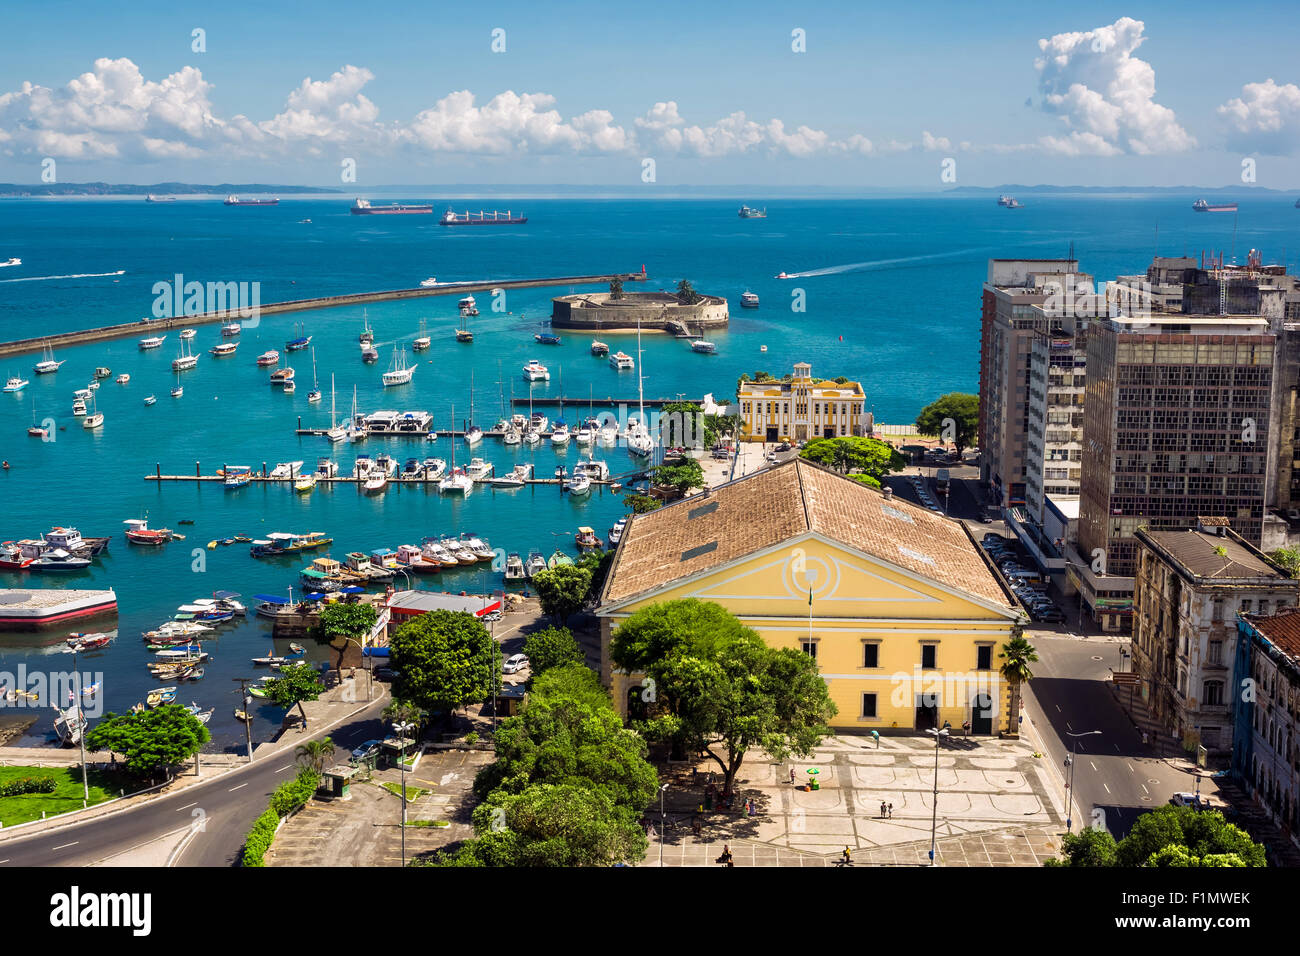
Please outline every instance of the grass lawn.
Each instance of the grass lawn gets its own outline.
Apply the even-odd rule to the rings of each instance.
[[[408,826],[420,828],[427,828],[429,827],[440,828],[450,827],[450,821],[442,820],[416,820],[409,822]]]
[[[0,767],[0,783],[23,777],[54,777],[59,784],[53,793],[40,793],[0,798],[0,824],[7,827],[41,818],[43,810],[48,816],[82,808],[83,793],[80,767],[50,768],[16,766],[12,767]],[[111,776],[92,771],[88,775],[90,787],[89,805],[94,805],[117,796],[115,781]]]
[[[431,791],[418,787],[408,786],[406,789],[406,798],[408,803]],[[402,788],[400,783],[386,782],[379,784],[391,793],[400,798],[402,795]]]

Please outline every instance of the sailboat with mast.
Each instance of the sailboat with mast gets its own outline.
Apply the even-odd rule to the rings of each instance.
[[[308,395],[308,402],[313,404],[321,401],[322,397],[322,392],[318,384],[315,354],[314,346],[312,352],[313,386]]]
[[[347,427],[347,436],[352,443],[358,443],[366,440],[368,434],[365,428],[358,424],[356,387],[354,384],[354,394],[352,404],[351,415]]]
[[[650,457],[654,450],[655,443],[645,422],[643,383],[643,359],[641,341],[641,324],[638,318],[637,336],[638,406],[638,417],[635,423],[630,423],[627,432],[628,449],[631,454],[642,457]]]
[[[363,309],[363,329],[359,336],[359,343],[363,349],[373,343],[374,335],[373,331],[368,322],[368,310]]]
[[[474,387],[473,383],[474,377],[473,370],[471,370],[471,384],[470,397],[471,401],[470,405],[471,409],[464,435],[464,439],[467,445],[471,447],[477,444],[482,440],[483,434],[482,429],[474,423]]]
[[[438,483],[439,493],[459,493],[467,496],[472,492],[473,482],[468,476],[463,468],[457,467],[455,463],[455,443],[453,439],[452,446],[452,457],[451,466],[446,475]],[[454,423],[454,403],[452,409],[452,420]]]
[[[395,346],[389,370],[382,374],[382,382],[385,387],[391,387],[410,383],[417,366],[407,363],[405,350]]]
[[[420,318],[420,333],[414,340],[412,344],[412,350],[415,352],[425,351],[430,347],[431,339],[427,332],[427,322],[425,318]]]
[[[336,418],[336,405],[335,382],[333,373],[331,376],[331,427],[326,433],[327,439],[332,443],[337,443],[342,441],[349,436],[347,430],[338,424]]]

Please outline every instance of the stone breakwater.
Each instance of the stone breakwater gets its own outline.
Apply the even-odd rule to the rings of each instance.
[[[694,334],[706,329],[726,327],[730,320],[727,299],[716,296],[702,296],[699,302],[689,305],[681,303],[674,294],[666,292],[625,292],[621,298],[614,300],[608,292],[588,294],[567,295],[553,298],[552,326],[557,329],[567,329],[614,332],[636,332],[639,321],[642,331],[665,331],[680,334]]]
[[[436,286],[328,296],[264,304],[258,307],[258,316],[359,305],[389,300],[452,295],[460,296],[471,293],[552,286],[608,284],[616,279],[626,282],[646,281],[643,272],[495,281],[446,283]],[[160,334],[159,330],[179,329],[201,324],[242,321],[236,310],[177,316],[165,319],[150,319],[0,343],[0,357],[40,352],[48,345],[54,349],[130,336]]]

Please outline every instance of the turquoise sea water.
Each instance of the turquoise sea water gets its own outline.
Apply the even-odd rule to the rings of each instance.
[[[416,285],[421,279],[488,280],[647,269],[652,290],[689,277],[699,291],[727,296],[733,306],[730,329],[711,334],[719,354],[703,356],[667,336],[646,335],[643,342],[646,397],[732,395],[738,374],[763,369],[783,374],[795,361],[810,361],[818,374],[860,379],[879,422],[907,422],[929,400],[947,390],[977,390],[980,288],[990,256],[1062,257],[1073,240],[1082,268],[1103,279],[1144,270],[1157,244],[1165,256],[1231,248],[1235,217],[1191,212],[1191,198],[1036,198],[1011,211],[982,198],[769,202],[766,220],[739,220],[734,201],[493,201],[531,218],[525,227],[447,229],[430,217],[353,217],[339,200],[284,200],[278,207],[224,207],[218,200],[151,205],[136,201],[0,201],[0,261],[18,255],[22,266],[0,269],[0,340],[135,320],[152,312],[155,283],[182,273],[186,280],[261,282],[261,302]],[[285,485],[226,491],[218,484],[145,482],[146,473],[212,472],[224,463],[254,465],[332,455],[347,474],[356,453],[451,457],[450,441],[373,440],[360,447],[295,436],[294,427],[329,425],[329,376],[335,376],[340,414],[349,410],[355,385],[359,409],[426,409],[443,428],[469,417],[472,370],[474,419],[485,428],[502,416],[502,398],[528,394],[519,367],[535,356],[550,366],[552,381],[533,385],[534,394],[636,400],[636,377],[588,354],[589,336],[565,334],[561,347],[538,346],[531,338],[562,288],[510,292],[502,314],[481,294],[472,346],[455,342],[455,297],[377,304],[368,310],[382,360],[364,366],[357,345],[363,310],[346,308],[270,317],[243,333],[237,356],[216,360],[206,351],[220,339],[218,325],[201,326],[193,343],[200,365],[183,375],[184,397],[170,398],[176,333],[158,351],[140,352],[135,337],[59,351],[66,363],[55,376],[31,375],[34,357],[0,360],[0,375],[21,374],[32,382],[20,395],[0,395],[0,454],[12,467],[0,475],[0,540],[37,536],[55,524],[75,524],[85,535],[114,535],[110,552],[90,571],[63,577],[0,575],[0,586],[114,587],[119,596],[119,641],[83,665],[104,675],[105,709],[124,710],[153,687],[139,633],[169,617],[178,605],[218,590],[285,593],[306,560],[256,561],[239,545],[204,552],[204,570],[196,570],[192,549],[235,533],[319,530],[336,538],[331,554],[416,542],[428,534],[474,531],[506,551],[572,549],[579,524],[605,531],[622,512],[620,496],[604,492],[575,502],[550,487],[504,492],[481,488],[464,501],[399,487],[373,499],[343,487],[298,497]],[[230,677],[256,673],[249,660],[269,647],[269,626],[250,620],[220,632],[205,679],[180,693],[216,710],[211,727],[219,746],[242,742]],[[1295,253],[1300,214],[1287,199],[1243,197],[1234,240],[1237,258],[1259,246],[1267,263]],[[292,353],[298,388],[291,397],[270,388],[253,359],[291,338],[299,321],[312,333],[324,402],[310,406],[311,353]],[[384,390],[380,381],[395,343],[409,345],[424,318],[433,341],[410,386]],[[577,447],[508,450],[488,439],[474,451],[506,473],[517,460],[533,460],[540,477],[577,458]],[[105,426],[90,434],[71,413],[72,396],[101,364],[132,376],[127,386],[104,382],[96,395]],[[144,515],[189,536],[160,549],[132,548],[121,536],[122,520]],[[69,665],[70,656],[45,657],[20,638],[0,636],[0,670]],[[420,586],[474,592],[500,586],[499,575],[480,569],[425,578]],[[34,415],[62,428],[48,444],[25,436]],[[624,449],[600,450],[616,475],[632,468]],[[254,731],[264,736],[279,720],[279,711],[264,707]],[[738,296],[748,288],[761,296],[760,310],[740,310]],[[614,348],[635,351],[635,337],[604,336]],[[33,732],[42,739],[52,726],[44,713]],[[790,309],[796,289],[805,297],[806,311]]]

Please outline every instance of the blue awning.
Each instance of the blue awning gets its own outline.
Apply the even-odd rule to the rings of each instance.
[[[385,658],[389,657],[389,647],[375,647],[371,646],[364,648],[362,652],[363,656],[370,657]]]
[[[259,594],[254,596],[256,600],[271,604],[282,605],[286,605],[290,603],[288,599],[284,597],[272,595]]]
[[[339,593],[348,594],[364,592],[365,588],[353,585],[339,589]]]
[[[322,593],[318,592],[312,592],[305,596],[307,600],[317,601],[326,596]]]

